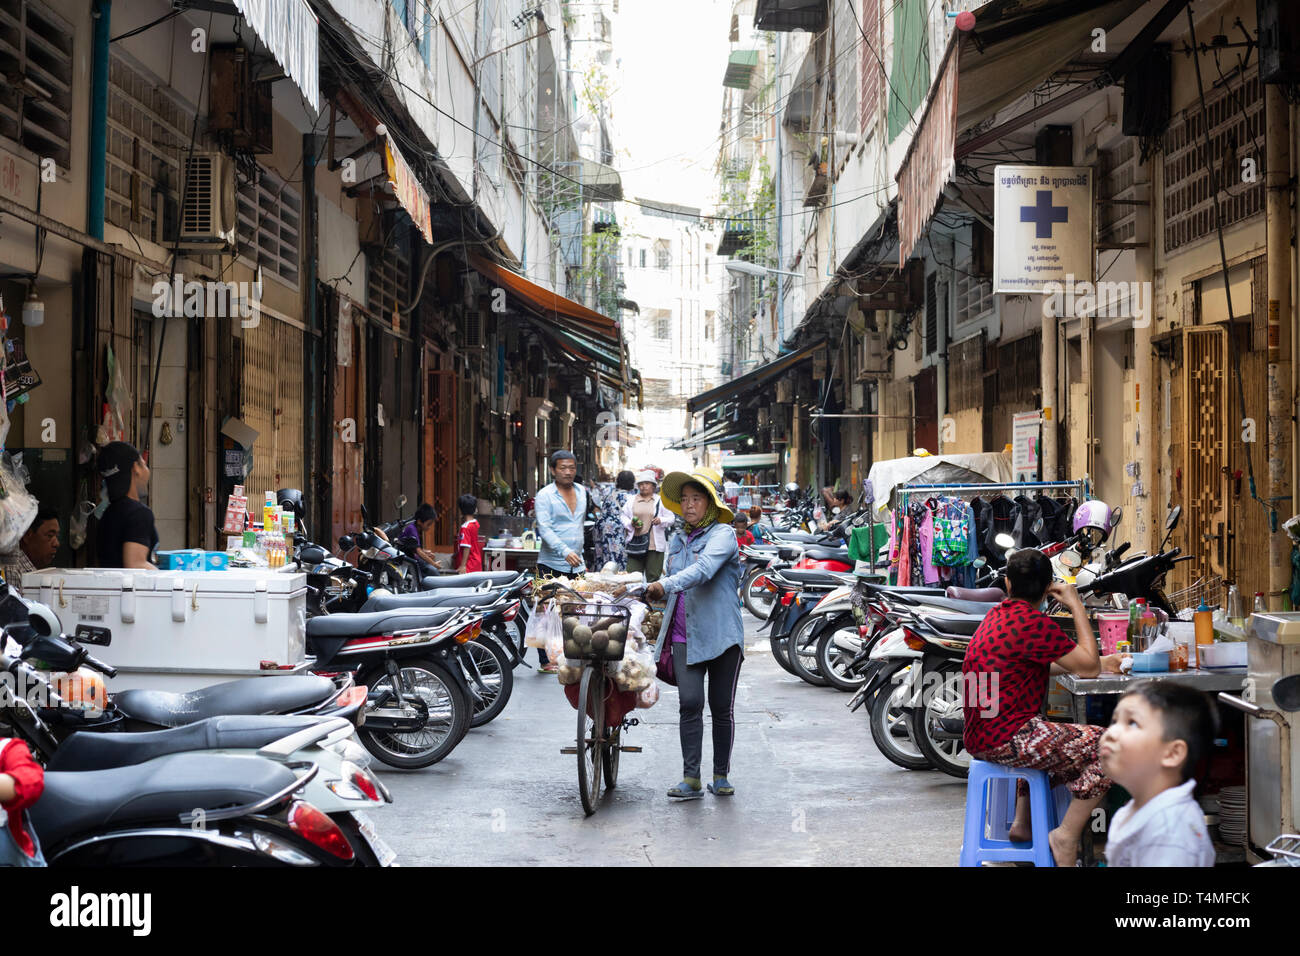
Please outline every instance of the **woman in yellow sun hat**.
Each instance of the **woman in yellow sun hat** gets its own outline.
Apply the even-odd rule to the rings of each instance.
[[[685,528],[672,535],[664,562],[664,576],[649,586],[647,596],[652,599],[667,598],[666,626],[660,628],[661,640],[670,642],[674,676],[679,692],[679,726],[685,778],[667,793],[674,799],[695,799],[703,795],[700,776],[706,677],[713,743],[713,781],[707,789],[716,795],[731,796],[736,791],[727,779],[734,740],[734,707],[739,671],[743,656],[743,627],[738,594],[740,571],[736,538],[731,523],[735,516],[725,502],[721,477],[709,469],[699,468],[692,472],[670,472],[663,480],[660,495],[664,507],[683,518]]]

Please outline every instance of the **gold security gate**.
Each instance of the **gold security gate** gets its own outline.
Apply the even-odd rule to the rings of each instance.
[[[1231,562],[1228,521],[1229,409],[1226,331],[1222,328],[1194,328],[1185,330],[1182,345],[1182,422],[1184,433],[1182,462],[1182,515],[1180,533],[1183,552],[1202,556],[1200,561],[1191,563],[1204,575],[1217,575],[1227,578]]]

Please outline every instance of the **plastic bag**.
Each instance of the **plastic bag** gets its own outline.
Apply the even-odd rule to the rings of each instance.
[[[660,693],[659,688],[657,683],[652,681],[643,689],[638,693],[636,705],[637,709],[648,709],[658,702]]]
[[[544,632],[544,620],[546,616],[546,607],[539,607],[538,601],[533,603],[525,631],[524,643],[526,647],[541,648],[545,646]]]
[[[38,509],[38,502],[28,491],[20,479],[8,453],[0,456],[0,553],[12,552],[16,549],[21,538],[35,517]]]

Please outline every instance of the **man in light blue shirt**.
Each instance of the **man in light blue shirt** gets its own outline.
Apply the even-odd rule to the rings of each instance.
[[[577,464],[574,454],[569,450],[554,452],[549,460],[554,481],[537,492],[534,501],[536,522],[541,545],[538,557],[538,572],[543,575],[573,575],[585,571],[583,556],[585,519],[588,505],[586,491],[581,485],[576,484]]]

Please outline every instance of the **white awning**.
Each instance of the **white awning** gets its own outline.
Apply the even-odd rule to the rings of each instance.
[[[725,470],[729,471],[740,468],[770,467],[779,464],[780,454],[772,451],[772,453],[760,453],[744,455],[730,455],[720,458],[720,466]]]
[[[319,54],[318,21],[306,0],[233,0],[234,5],[301,91],[308,102],[316,112],[320,112],[319,89]]]

